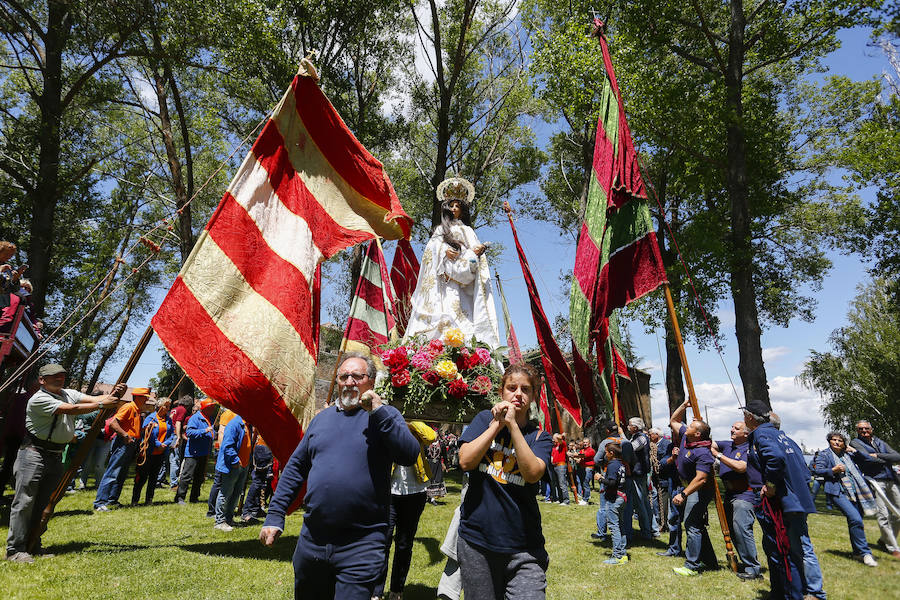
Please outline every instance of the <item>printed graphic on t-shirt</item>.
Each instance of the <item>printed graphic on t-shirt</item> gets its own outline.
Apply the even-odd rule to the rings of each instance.
[[[479,470],[490,476],[499,483],[504,485],[509,483],[524,487],[526,483],[519,470],[514,447],[507,446],[495,439],[479,465]],[[511,439],[508,443],[512,444]]]

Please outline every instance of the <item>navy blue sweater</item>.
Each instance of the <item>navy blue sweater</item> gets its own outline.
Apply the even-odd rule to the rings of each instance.
[[[750,451],[748,458],[749,463],[761,473],[763,482],[770,482],[776,485],[776,495],[780,500],[784,512],[816,513],[816,509],[809,488],[810,475],[808,467],[803,458],[801,449],[788,437],[770,423],[762,423],[749,435]]]
[[[385,405],[371,413],[359,408],[353,412],[340,411],[334,406],[325,409],[312,420],[302,440],[285,466],[269,508],[264,526],[284,529],[286,512],[299,493],[303,483],[308,483],[305,499],[304,534],[319,544],[341,544],[364,539],[387,539],[390,498],[390,476],[393,463],[409,466],[415,463],[420,451],[419,443],[409,430],[397,408]]]

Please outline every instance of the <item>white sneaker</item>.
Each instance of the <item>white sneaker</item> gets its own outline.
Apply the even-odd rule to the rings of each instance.
[[[583,500],[579,500],[578,505],[585,506],[589,503]]]
[[[219,530],[225,532],[229,532],[233,531],[234,528],[230,525],[224,522],[223,523],[215,524],[214,529]]]
[[[862,556],[861,561],[864,565],[871,567],[877,567],[878,563],[871,554],[867,554]]]

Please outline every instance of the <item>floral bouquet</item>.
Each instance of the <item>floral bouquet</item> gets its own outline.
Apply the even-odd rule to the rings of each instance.
[[[474,338],[467,344],[461,331],[455,328],[447,330],[442,338],[424,342],[417,338],[403,344],[396,342],[381,346],[381,359],[391,374],[377,386],[377,393],[407,416],[418,416],[427,420],[464,421],[471,419],[475,414],[499,401],[497,392],[502,374],[498,369],[498,362],[487,347],[478,344]]]

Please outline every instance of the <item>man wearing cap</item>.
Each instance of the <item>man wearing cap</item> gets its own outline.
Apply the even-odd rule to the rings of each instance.
[[[383,404],[374,391],[375,366],[369,357],[349,352],[338,369],[339,402],[318,413],[311,422],[302,440],[284,468],[260,534],[260,542],[270,547],[284,531],[287,510],[297,497],[304,482],[307,486],[303,524],[293,557],[295,577],[294,599],[313,599],[370,600],[376,584],[381,578],[387,544],[390,501],[390,480],[393,463],[411,467],[419,456],[420,446],[397,409]]]
[[[62,453],[65,447],[74,437],[74,417],[121,403],[119,398],[125,391],[125,384],[118,384],[108,396],[88,396],[77,391],[63,388],[67,371],[57,363],[43,366],[39,372],[40,389],[27,401],[25,420],[26,436],[18,452],[14,469],[16,484],[10,515],[10,524],[7,545],[7,559],[16,562],[32,563],[34,558],[26,551],[29,537],[40,524],[41,515],[48,503],[62,473]],[[40,554],[40,538],[35,547]]]
[[[95,511],[105,512],[121,505],[118,501],[123,485],[128,474],[129,467],[137,452],[140,441],[141,423],[141,411],[149,398],[150,388],[133,388],[132,393],[133,400],[121,406],[109,423],[109,427],[116,435],[111,448],[108,466],[98,486],[97,494],[93,506]]]
[[[218,404],[210,398],[203,398],[199,404],[199,410],[190,417],[186,429],[187,440],[175,500],[176,504],[183,505],[189,486],[191,490],[189,499],[191,503],[199,502],[199,496],[205,473],[208,459],[211,452],[214,435],[213,424],[218,408]]]
[[[807,515],[816,512],[809,486],[810,472],[798,445],[769,421],[770,408],[761,400],[749,399],[744,410],[744,421],[750,433],[748,463],[760,472],[763,485],[755,511],[762,535],[762,547],[767,557],[771,589],[770,596],[792,600],[802,600],[807,597],[825,599],[822,573],[808,533]]]

